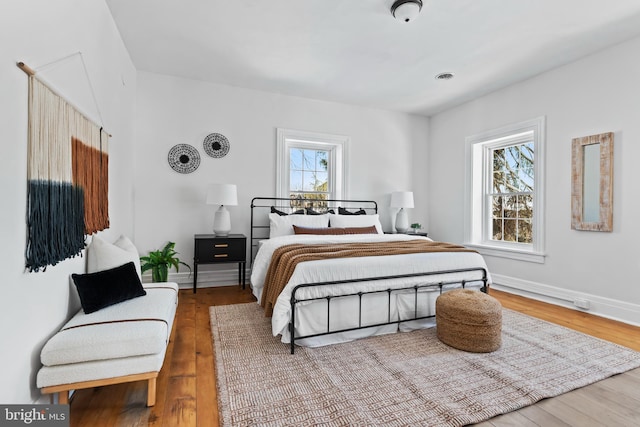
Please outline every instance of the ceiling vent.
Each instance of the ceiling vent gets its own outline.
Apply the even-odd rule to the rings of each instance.
[[[445,73],[441,73],[435,76],[435,79],[440,80],[449,80],[453,78],[454,77],[454,73],[448,72],[443,72]]]

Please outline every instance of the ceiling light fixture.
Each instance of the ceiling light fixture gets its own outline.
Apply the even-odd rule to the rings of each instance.
[[[422,0],[396,0],[391,7],[391,13],[395,18],[404,22],[409,22],[414,20],[419,14],[423,5]]]

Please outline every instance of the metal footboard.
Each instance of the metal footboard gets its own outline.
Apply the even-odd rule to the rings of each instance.
[[[291,307],[291,318],[289,324],[291,354],[294,354],[296,340],[315,337],[356,330],[431,318],[436,315],[419,316],[418,297],[420,289],[438,289],[441,295],[444,287],[459,284],[461,288],[473,283],[482,283],[481,291],[486,293],[488,284],[487,270],[481,267],[450,270],[380,277],[372,277],[348,280],[300,284],[293,288],[290,301]],[[317,287],[362,282],[419,277],[460,273],[471,273],[474,272],[481,272],[483,277],[459,280],[441,281],[434,283],[427,283],[395,288],[390,287],[385,289],[311,298],[298,299],[297,294],[302,288]],[[327,300],[327,306],[326,316],[327,322],[327,332],[296,336],[295,323],[296,305],[302,302],[314,301]],[[358,327],[331,330],[331,301],[335,299],[355,296],[359,297],[358,312]],[[388,294],[387,303],[387,322],[372,324],[362,325],[363,296],[370,294],[384,294]],[[391,319],[392,306],[392,294],[399,294],[410,290],[414,290],[414,308],[412,317],[401,319],[399,312],[396,320]]]

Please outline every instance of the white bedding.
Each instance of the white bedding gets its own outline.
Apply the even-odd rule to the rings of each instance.
[[[272,320],[272,332],[274,336],[282,335],[282,342],[290,342],[288,327],[290,319],[290,299],[292,289],[299,284],[397,275],[478,267],[487,269],[483,257],[475,252],[440,252],[353,258],[341,258],[304,262],[297,266],[290,280],[275,304]],[[404,235],[367,234],[330,236],[305,235],[282,236],[263,241],[254,260],[251,277],[253,293],[260,302],[266,275],[273,252],[280,246],[297,243],[319,244],[324,243],[378,242],[418,239],[429,239],[420,236]],[[437,283],[445,279],[441,275],[424,277],[371,281],[302,289],[297,292],[298,299],[330,295],[339,295],[353,292],[402,287],[419,283]],[[326,331],[326,301],[299,303],[296,310],[296,327],[300,336]],[[357,309],[358,297],[332,299],[331,330],[358,326]],[[296,341],[299,345],[316,346],[346,341],[365,336],[396,332],[398,325],[378,327]],[[387,293],[370,295],[363,313],[363,325],[387,321]],[[412,290],[402,294],[392,296],[391,317],[413,315],[415,294]],[[422,307],[419,315],[433,315],[438,293],[436,289],[420,291],[419,297]],[[432,320],[401,323],[401,331],[433,325]],[[446,280],[463,279],[465,274],[459,273],[447,276]],[[482,273],[477,273],[473,278],[480,278]],[[475,283],[473,287],[480,287],[482,283]]]

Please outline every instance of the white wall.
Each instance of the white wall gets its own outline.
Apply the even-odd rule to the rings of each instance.
[[[640,248],[637,242],[640,232],[640,194],[638,190],[640,149],[640,58],[640,37],[583,59],[431,117],[429,144],[430,233],[437,239],[462,242],[464,218],[465,137],[520,121],[544,115],[547,123],[546,183],[546,261],[543,265],[492,257],[485,257],[498,284],[507,285],[519,292],[532,291],[544,295],[557,302],[571,306],[574,298],[585,298],[592,302],[592,312],[640,324]],[[571,138],[614,131],[614,229],[612,233],[571,231]]]
[[[40,273],[26,273],[24,269],[27,161],[27,77],[15,64],[20,60],[32,67],[37,67],[78,52],[82,52],[95,93],[105,128],[113,135],[110,148],[110,208],[111,230],[102,234],[114,240],[121,233],[132,234],[132,174],[133,110],[135,98],[135,70],[124,47],[104,0],[3,0],[0,9],[0,113],[2,120],[0,130],[3,164],[0,170],[0,189],[3,206],[0,210],[0,254],[2,277],[0,284],[0,403],[30,403],[41,397],[35,386],[35,375],[40,366],[39,353],[44,343],[79,306],[75,292],[69,285],[69,273],[84,271],[84,258],[78,257],[63,262]],[[100,120],[78,55],[65,61],[43,68],[37,73],[95,121]]]
[[[427,172],[413,171],[412,163],[416,157],[424,161],[429,119],[424,117],[281,95],[143,72],[139,72],[136,127],[135,212],[135,239],[141,253],[158,248],[169,240],[174,241],[182,259],[192,265],[194,233],[211,233],[215,206],[204,205],[207,184],[214,182],[238,184],[238,206],[228,207],[232,218],[232,232],[250,235],[250,202],[254,196],[275,196],[276,131],[278,127],[351,136],[349,182],[350,198],[371,199],[378,201],[383,228],[391,230],[393,217],[388,207],[391,191],[413,188],[415,176],[423,176],[416,188],[423,190]],[[167,163],[167,155],[171,147],[179,143],[191,144],[200,151],[201,165],[194,173],[184,175],[174,172]],[[231,148],[227,157],[218,160],[207,156],[202,147],[202,140],[211,132],[221,133],[229,139]],[[416,194],[416,208],[409,216],[426,222],[426,209],[421,195]]]

